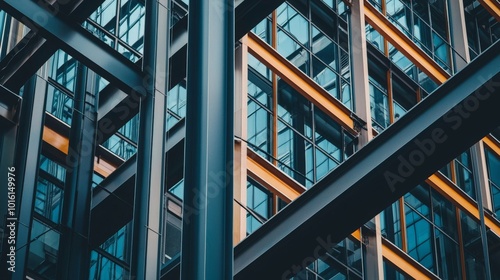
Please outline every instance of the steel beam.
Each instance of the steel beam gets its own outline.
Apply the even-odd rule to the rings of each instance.
[[[190,280],[199,279],[233,279],[233,244],[232,240],[233,228],[233,181],[232,170],[234,146],[234,127],[233,123],[234,105],[234,51],[235,47],[234,18],[234,0],[219,0],[203,1],[189,0],[189,17],[187,81],[186,144],[184,174],[184,189],[181,258],[181,278]]]
[[[491,118],[500,105],[500,43],[496,43],[480,56],[405,115],[323,179],[267,222],[235,248],[235,279],[253,279],[257,277],[278,278],[290,276],[304,268],[315,258],[332,249],[331,246],[346,236],[424,180],[458,154],[472,145],[500,124],[499,118]]]
[[[12,213],[9,201],[12,197],[8,197],[13,193],[19,195],[22,186],[16,189],[17,184],[14,184],[14,189],[9,183],[12,177],[15,183],[19,181],[16,170],[11,170],[17,168],[14,164],[17,155],[12,147],[16,147],[16,143],[23,141],[18,139],[18,130],[19,120],[22,98],[0,85],[0,164],[0,170],[5,170],[0,173],[0,180],[7,183],[0,186],[0,230],[3,234],[0,235],[0,270],[7,274],[10,274],[8,267],[9,256],[7,256],[11,245],[8,238],[9,234],[4,234],[16,229],[8,227],[13,221],[16,225],[18,223],[12,219],[18,218],[17,213]],[[9,173],[15,176],[9,175]],[[19,226],[15,225],[16,228]]]
[[[170,13],[169,9],[170,1],[166,0],[146,0],[145,7],[145,24],[143,70],[147,75],[145,82],[147,97],[140,102],[140,113],[139,135],[137,153],[137,171],[135,180],[134,211],[132,223],[132,236],[130,270],[130,277],[140,279],[158,279],[160,271],[160,248],[161,241],[163,204],[165,176],[165,138],[166,116],[166,97],[168,73],[170,26]]]
[[[125,225],[132,219],[133,213],[134,192],[135,176],[137,168],[136,156],[135,155],[123,164],[108,177],[101,182],[93,191],[90,234],[90,242],[93,248],[100,245],[119,229]],[[185,126],[183,121],[182,121],[172,128],[167,135],[165,146],[168,161],[166,165],[171,166],[182,164],[184,149]]]
[[[129,94],[134,93],[144,97],[145,89],[143,76],[139,68],[133,63],[79,25],[60,14],[55,14],[38,5],[35,1],[25,0],[4,0],[0,2],[0,8],[4,10],[21,22],[42,35],[45,38],[56,44],[66,52],[87,66],[112,83],[116,84],[119,88]]]
[[[15,90],[21,87],[54,53],[57,49],[56,45],[52,44],[34,31],[32,29],[7,55],[0,63],[0,83],[11,89]],[[53,8],[70,15],[72,19],[81,24],[104,0],[86,0],[82,6],[82,0],[76,0],[63,4],[57,2],[53,4]]]
[[[83,278],[88,278],[89,274],[90,249],[89,245],[89,219],[91,207],[91,198],[92,192],[91,188],[94,168],[95,142],[97,115],[97,98],[95,90],[92,86],[96,76],[78,61],[75,81],[76,85],[74,101],[74,106],[69,137],[69,147],[66,159],[67,171],[66,175],[61,223],[61,231],[60,250],[58,256],[58,263],[60,267],[57,272],[59,279],[68,279],[75,275],[79,275]]]
[[[11,127],[15,126],[19,124],[20,118],[22,99],[20,96],[12,92],[6,88],[0,85],[0,125],[4,128]]]
[[[137,96],[129,95],[110,85],[109,89],[105,89],[100,101],[99,114],[99,126],[103,141],[113,134],[125,123],[138,113],[138,100]],[[235,28],[236,40],[240,39],[281,4],[285,1],[281,0],[240,0],[235,2]],[[170,59],[170,65],[175,65],[175,71],[171,71],[169,88],[175,86],[186,77],[186,68],[187,42],[188,34],[187,29],[188,15],[174,25],[171,31],[172,36],[171,47],[169,55]]]
[[[33,76],[27,84],[24,93],[23,105],[24,111],[21,116],[21,120],[19,128],[18,141],[16,148],[17,192],[17,205],[33,205],[35,197],[36,186],[38,170],[39,166],[38,161],[42,146],[42,139],[45,110],[45,106],[40,106],[40,104],[45,104],[46,96],[46,70],[44,66],[39,72],[39,74]],[[13,275],[12,279],[20,280],[25,278],[24,274],[27,262],[29,244],[32,219],[32,207],[21,207],[18,211],[18,228],[16,242],[16,271]]]

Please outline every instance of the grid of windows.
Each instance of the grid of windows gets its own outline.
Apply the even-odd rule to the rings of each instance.
[[[97,248],[91,252],[90,261],[90,272],[89,279],[128,279],[128,266],[127,266],[129,259],[129,246],[126,245],[130,243],[131,229],[131,224],[129,223],[114,234],[107,240]]]
[[[421,184],[404,196],[404,198],[396,202],[382,213],[381,218],[381,223],[382,233],[384,237],[406,252],[414,259],[443,279],[460,279],[462,265],[460,259],[460,250],[456,208],[453,204],[427,185]],[[400,216],[404,213],[403,220]],[[400,207],[403,202],[403,208]],[[405,234],[403,234],[402,227]]]
[[[368,23],[365,28],[367,41],[370,50],[371,45],[385,56],[389,58],[393,64],[405,74],[419,85],[421,89],[421,96],[424,97],[433,91],[438,87],[438,84],[434,81],[401,52],[389,42]]]
[[[447,7],[447,0],[426,1],[406,0],[380,0],[376,1],[372,0],[370,2],[386,15],[390,22],[392,23],[407,36],[412,40],[444,69],[450,73],[454,73],[451,59],[452,48],[449,39]]]
[[[369,78],[370,107],[371,113],[373,129],[378,133],[382,132],[388,126],[399,119],[421,99],[421,93],[423,89],[410,79],[396,69],[387,68],[370,56],[368,68],[369,72]]]
[[[275,47],[279,53],[326,90],[331,95],[342,102],[348,108],[353,110],[353,104],[350,77],[351,73],[349,49],[349,25],[346,16],[346,5],[340,1],[335,5],[330,1],[321,1],[317,0],[309,1],[294,0],[283,3],[275,12],[276,22],[273,21],[273,16],[266,18],[252,30],[256,34],[269,44]],[[276,24],[277,35],[272,33],[272,24]]]
[[[272,213],[272,194],[266,189],[261,186],[252,179],[248,177],[247,184],[247,203],[246,205],[248,209],[247,211],[246,220],[247,236],[253,232],[262,225],[265,221],[271,217]]]
[[[144,1],[140,0],[106,0],[103,3],[83,24],[90,32],[115,49],[126,57],[135,62],[142,56],[144,42],[143,42],[145,19],[145,14]]]
[[[272,74],[264,65],[249,54],[248,97],[248,115],[247,140],[251,148],[268,160],[276,164],[281,169],[304,186],[309,187],[342,162],[354,152],[356,143],[356,138],[349,134],[339,125],[334,122],[323,112],[316,107],[280,78],[276,80],[276,93],[273,89],[273,82],[270,78]],[[277,99],[276,109],[272,106],[275,98]]]
[[[55,278],[57,270],[57,259],[59,250],[60,230],[59,226],[60,222],[64,192],[64,185],[66,174],[66,169],[62,166],[41,154],[40,158],[38,176],[35,199],[33,209],[33,217],[31,229],[27,267],[30,273],[51,279]]]
[[[310,187],[351,155],[355,149],[357,139],[255,58],[248,55],[248,143],[251,148],[304,186]],[[489,270],[493,279],[500,278],[500,239],[490,230],[483,231],[477,219],[469,216],[431,187],[423,183],[381,213],[382,235],[442,279],[483,278]],[[253,29],[256,34],[348,108],[353,110],[353,95],[351,84],[349,8],[343,0],[289,0]],[[371,46],[381,51],[392,63],[383,66],[369,54],[369,86],[371,117],[377,134],[403,115],[438,85],[367,23],[365,31]],[[44,150],[40,157],[36,181],[30,241],[28,245],[27,272],[30,277],[49,279],[56,277],[66,170],[59,158]],[[444,69],[453,74],[452,48],[450,41],[446,0],[423,1],[413,0],[369,0],[398,28],[410,38]],[[137,62],[143,56],[144,0],[106,0],[82,25],[131,61]],[[62,51],[57,51],[51,59],[47,90],[46,112],[60,121],[65,130],[71,127],[78,61]],[[326,255],[314,261],[293,279],[363,279],[363,244],[359,241],[348,238],[335,245]],[[90,279],[128,279],[130,225],[126,225],[90,253]],[[500,35],[500,23],[475,0],[464,0],[467,34],[472,59],[495,42]],[[246,220],[247,234],[251,234],[286,204],[274,194],[249,177],[247,183]],[[182,179],[170,187],[165,199],[164,262],[178,255],[180,248],[181,205],[184,183]],[[137,149],[138,116],[135,116],[101,145],[125,161],[133,156]],[[477,199],[470,151],[466,151],[440,171],[472,198]],[[186,82],[182,81],[167,93],[167,131],[186,115]],[[500,156],[490,149],[485,149],[494,217],[499,218],[500,212]],[[188,0],[177,0],[172,5],[172,26],[184,17],[188,9]],[[385,279],[404,279],[408,277],[384,260]],[[11,18],[0,10],[0,32],[5,39],[4,30]],[[110,84],[99,77],[97,86],[100,91]],[[0,42],[2,58],[5,53],[7,39]],[[93,187],[104,179],[95,173]],[[488,258],[491,267],[485,266]]]

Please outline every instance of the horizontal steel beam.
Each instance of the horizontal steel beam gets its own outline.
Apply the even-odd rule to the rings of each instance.
[[[55,14],[42,7],[33,1],[27,0],[4,0],[0,2],[0,8],[4,10],[21,22],[40,34],[46,39],[56,44],[63,50],[84,64],[128,94],[134,93],[140,96],[145,96],[144,84],[145,80],[141,71],[136,65],[79,25],[60,13]]]
[[[263,277],[275,279],[290,276],[306,266],[315,258],[332,249],[331,246],[345,237],[424,180],[463,151],[475,143],[500,124],[500,119],[491,117],[497,112],[500,102],[500,41],[449,80],[400,119],[297,199],[282,210],[235,248],[235,279],[252,279]]]

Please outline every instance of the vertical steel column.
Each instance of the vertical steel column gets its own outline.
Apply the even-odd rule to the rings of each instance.
[[[233,124],[234,62],[234,0],[212,0],[202,1],[190,0],[189,7],[188,61],[187,80],[187,98],[184,205],[181,262],[181,278],[190,280],[199,279],[232,279],[233,269],[232,219],[233,213],[233,173],[232,168],[234,140]]]
[[[170,0],[146,0],[143,70],[146,75],[144,82],[147,94],[140,104],[140,119],[137,158],[137,169],[135,191],[131,267],[130,273],[130,279],[159,279],[160,263],[161,225],[165,175],[165,136],[166,90],[169,36],[169,13],[168,8]]]
[[[479,212],[479,218],[480,222],[481,242],[483,249],[483,253],[485,268],[485,280],[492,280],[491,270],[492,270],[490,266],[491,264],[489,257],[489,249],[488,244],[487,229],[485,224],[484,209],[485,209],[483,201],[484,201],[482,189],[486,187],[481,180],[481,177],[479,173],[483,167],[479,161],[478,163],[479,155],[480,153],[484,153],[484,149],[480,150],[482,146],[476,143],[471,149],[471,153],[472,161],[472,167],[474,174],[473,182],[475,186],[477,201]]]
[[[18,280],[25,279],[24,274],[26,267],[28,254],[30,233],[32,218],[32,207],[34,200],[37,177],[39,155],[41,151],[41,147],[44,123],[47,81],[47,63],[28,82],[25,87],[23,98],[23,105],[19,129],[18,142],[16,146],[16,150],[17,190],[17,205],[22,207],[18,207],[18,224],[16,246],[16,271],[13,275],[12,279]]]
[[[61,225],[61,239],[58,257],[58,279],[69,279],[78,274],[82,279],[87,279],[89,274],[90,249],[89,244],[89,233],[91,198],[91,189],[93,173],[97,126],[97,99],[94,88],[88,86],[93,84],[94,75],[81,63],[77,61],[76,87],[75,92],[68,151],[66,158],[66,165],[67,169]]]
[[[370,97],[368,79],[368,59],[365,24],[364,1],[352,1],[350,21],[351,43],[352,74],[355,110],[357,115],[366,122],[366,127],[360,131],[359,140],[359,148],[361,148],[373,139],[372,128],[372,119],[370,107]],[[367,230],[362,230],[362,237],[366,243],[366,259],[365,276],[375,279],[383,279],[384,275],[383,266],[381,225],[380,216],[376,215],[372,220],[373,231]]]
[[[450,29],[452,45],[455,51],[451,54],[454,62],[455,70],[457,72],[463,68],[469,63],[470,59],[468,44],[466,25],[463,1],[448,1],[448,9],[449,13]]]
[[[9,168],[14,166],[16,156],[15,151],[12,147],[15,147],[18,140],[17,137],[19,125],[10,124],[6,125],[2,121],[0,131],[0,182],[6,182],[0,185],[0,230],[2,230],[0,233],[0,276],[2,273],[11,274],[8,270],[8,265],[7,260],[11,258],[6,255],[10,252],[10,245],[8,239],[11,230],[6,226],[13,221],[7,219],[14,218],[8,215],[8,196],[9,192],[8,179]],[[6,89],[2,88],[0,94],[5,94]],[[16,183],[16,193],[21,193],[17,191],[22,187],[17,187]],[[18,228],[18,222],[15,221],[16,228]],[[19,209],[16,209],[16,213],[18,213]],[[11,173],[18,174],[15,171]],[[17,177],[13,178],[18,181]]]

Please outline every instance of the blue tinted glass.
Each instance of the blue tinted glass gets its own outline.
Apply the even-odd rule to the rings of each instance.
[[[435,233],[435,241],[438,254],[437,256],[439,264],[438,267],[439,268],[438,275],[443,279],[461,279],[461,267],[459,258],[460,254],[458,244],[438,230],[436,228]]]
[[[66,173],[66,169],[53,161],[42,155],[40,157],[40,169],[43,170],[51,175],[60,181],[63,182],[65,181]]]
[[[76,66],[77,61],[70,56],[64,52],[59,50],[52,56],[51,65],[51,71],[49,77],[58,82],[58,83],[72,92],[74,92],[75,88]]]
[[[432,234],[433,229],[430,223],[421,216],[407,206],[405,206],[407,235],[407,246],[409,255],[431,271],[435,272],[434,247],[433,245]]]
[[[309,38],[309,25],[307,20],[300,14],[296,10],[286,3],[277,8],[277,21],[278,25],[291,34],[297,41],[306,46],[308,42]]]
[[[56,279],[57,267],[57,259],[59,247],[60,234],[47,225],[35,219],[34,218],[31,228],[31,241],[29,244],[29,253],[27,263],[27,268],[32,271],[42,276],[47,279]]]
[[[36,195],[34,207],[35,212],[36,212],[55,223],[59,223],[61,216],[62,202],[64,197],[64,193],[62,189],[54,184],[43,178],[38,178],[38,181],[36,189]]]
[[[269,154],[271,153],[272,134],[271,136],[272,128],[271,124],[272,122],[272,115],[263,107],[257,103],[250,99],[248,101],[247,133],[247,141],[251,144],[251,147],[259,153],[266,158],[269,158]]]
[[[380,218],[381,224],[381,229],[382,235],[390,241],[401,249],[403,249],[402,246],[401,225],[400,210],[399,211],[400,204],[399,200],[383,211],[382,210]]]
[[[143,5],[141,1],[135,0],[123,0],[121,3],[121,7],[122,11],[120,14],[119,28],[119,32],[118,37],[125,42],[130,46],[139,51],[143,45],[143,41],[145,20],[145,10]]]
[[[47,90],[46,110],[55,117],[59,119],[69,125],[71,125],[72,116],[73,110],[73,104],[74,104],[72,96],[71,96],[49,84]]]

